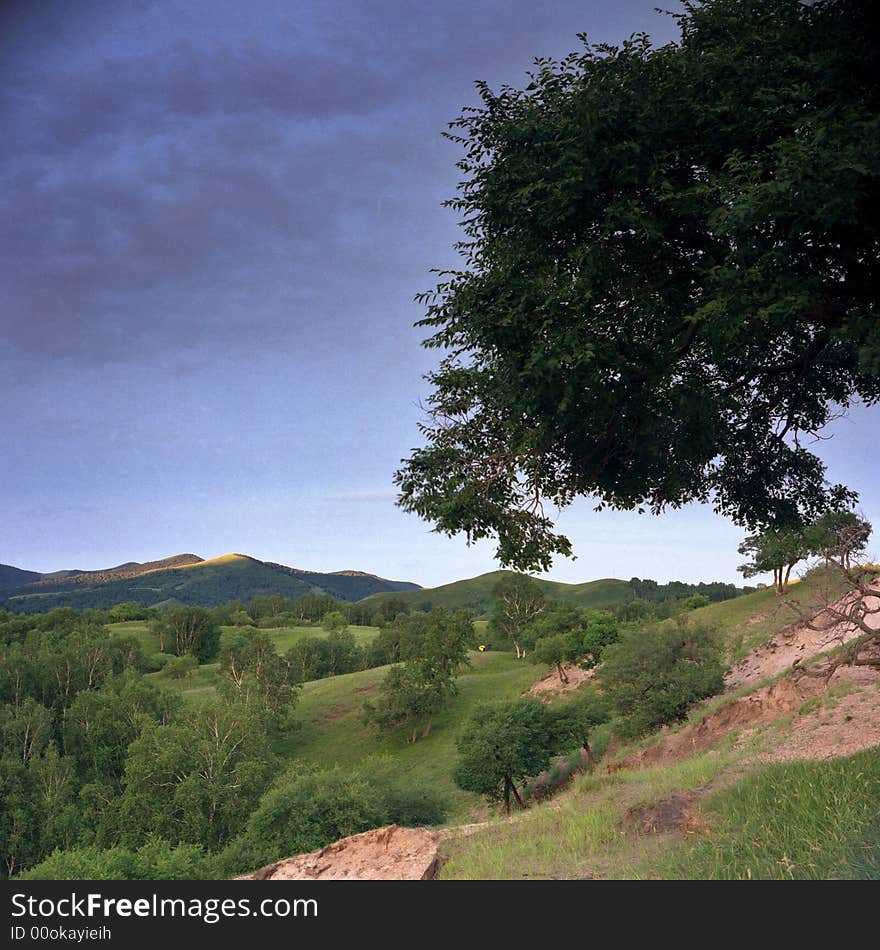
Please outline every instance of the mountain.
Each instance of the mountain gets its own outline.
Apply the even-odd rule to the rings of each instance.
[[[193,554],[180,554],[165,559],[143,563],[129,562],[110,568],[94,571],[71,570],[42,574],[9,566],[0,566],[0,607],[20,613],[37,613],[60,607],[105,609],[119,603],[132,601],[148,606],[178,603],[217,606],[234,599],[249,601],[254,597],[278,594],[294,599],[312,591],[327,593],[340,600],[354,601],[379,592],[412,592],[420,589],[415,583],[388,580],[359,570],[324,573],[307,571],[234,553],[206,561]]]
[[[0,592],[4,592],[38,580],[43,576],[39,573],[20,569],[9,565],[0,564]]]

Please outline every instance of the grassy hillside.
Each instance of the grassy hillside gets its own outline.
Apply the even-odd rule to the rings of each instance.
[[[209,607],[218,606],[235,599],[250,601],[253,597],[280,594],[291,599],[296,599],[313,590],[329,593],[337,599],[355,601],[375,592],[418,589],[415,584],[387,580],[359,572],[324,574],[302,571],[236,553],[205,561],[191,555],[182,555],[163,561],[140,565],[132,563],[99,572],[78,572],[74,575],[40,576],[39,580],[4,591],[5,600],[0,605],[10,610],[25,613],[43,612],[58,607],[105,609],[122,602],[135,602],[144,606],[156,607],[171,603],[193,604]]]
[[[467,818],[469,809],[481,803],[477,796],[459,790],[451,778],[456,756],[455,741],[462,725],[476,704],[497,699],[512,699],[524,693],[536,678],[536,668],[504,652],[470,653],[471,666],[458,680],[459,691],[435,719],[431,736],[414,744],[379,738],[359,721],[363,703],[373,694],[387,671],[387,666],[307,683],[302,687],[294,716],[294,725],[277,743],[277,750],[286,761],[300,760],[322,767],[354,765],[374,756],[388,756],[395,775],[406,775],[414,784],[431,787],[448,802],[450,819]],[[149,675],[156,684],[179,690],[185,699],[195,700],[212,694],[217,686],[219,663],[203,664],[191,678],[175,679],[163,671]],[[158,652],[158,642],[143,621],[112,624],[110,628],[116,634],[136,637],[149,655]],[[302,637],[327,635],[318,627],[265,629],[281,653]],[[377,628],[351,626],[357,642],[367,643],[377,632]],[[223,627],[222,638],[234,635],[237,628]]]
[[[500,580],[509,572],[497,571],[434,588],[426,588],[415,591],[375,594],[365,599],[371,603],[392,599],[402,602],[411,610],[425,610],[434,607],[469,610],[477,617],[491,612],[494,601],[493,590]],[[579,584],[568,584],[538,579],[538,583],[548,599],[564,600],[573,602],[584,608],[605,608],[632,600],[632,592],[627,582],[615,579],[602,579]]]
[[[801,615],[813,613],[821,607],[826,597],[841,595],[845,589],[838,575],[817,571],[806,576],[802,582],[791,585],[786,595],[779,597],[772,588],[758,590],[733,599],[711,604],[693,611],[692,617],[715,626],[732,660],[738,660],[754,647],[766,642],[782,629],[797,621]]]
[[[766,763],[766,758],[795,719],[817,715],[820,727],[831,728],[830,712],[850,687],[842,686],[825,693],[825,710],[819,697],[803,704],[800,710],[752,728],[730,731],[707,750],[684,753],[682,758],[639,769],[600,770],[593,776],[581,775],[552,803],[535,806],[508,819],[494,818],[471,835],[451,838],[445,845],[446,862],[441,876],[448,879],[645,878],[655,879],[880,878],[880,747],[831,761]],[[823,572],[814,572],[779,598],[772,589],[759,591],[694,611],[690,617],[711,624],[734,661],[797,621],[800,612],[809,613],[821,607],[827,597],[842,593]],[[695,723],[754,688],[712,698],[692,711],[688,722]],[[614,751],[615,763],[684,727],[678,725]]]
[[[576,778],[571,789],[555,802],[520,813],[511,820],[498,819],[470,836],[451,839],[445,846],[447,860],[441,873],[444,879],[562,879],[593,877],[608,879],[804,879],[880,877],[880,750],[874,749],[832,762],[790,763],[752,768],[747,774],[737,774],[738,754],[729,748],[692,757],[674,765]],[[680,821],[688,810],[692,816],[689,830],[681,830]]]
[[[312,682],[304,685],[297,708],[296,719],[303,725],[279,743],[279,751],[289,758],[300,759],[324,767],[355,765],[376,754],[392,758],[395,776],[404,775],[413,786],[430,786],[448,802],[450,819],[468,820],[470,809],[481,803],[477,797],[458,788],[451,778],[457,756],[455,742],[463,724],[479,702],[517,698],[535,679],[535,668],[516,660],[510,653],[487,652],[470,654],[472,665],[458,680],[458,693],[435,718],[431,735],[413,744],[375,737],[374,733],[360,722],[360,709],[376,690],[387,669],[380,668]]]

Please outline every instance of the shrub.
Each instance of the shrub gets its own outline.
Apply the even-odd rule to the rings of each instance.
[[[39,864],[18,876],[24,880],[182,880],[207,879],[214,876],[211,859],[205,855],[201,846],[181,844],[174,846],[162,838],[152,837],[137,850],[121,847],[106,849],[86,847],[63,851],[57,850]]]
[[[284,774],[262,798],[256,810],[251,814],[243,833],[236,837],[220,856],[220,868],[231,873],[252,870],[273,861],[292,855],[310,852],[340,838],[381,826],[386,823],[386,809],[380,795],[362,776],[339,769],[320,771],[294,766]]]
[[[668,625],[630,631],[624,634],[618,642],[607,647],[603,655],[604,662],[599,675],[612,711],[621,717],[617,730],[623,738],[635,738],[662,726],[685,718],[688,710],[695,702],[718,693],[723,687],[724,666],[719,646],[708,626],[692,624],[687,626]]]

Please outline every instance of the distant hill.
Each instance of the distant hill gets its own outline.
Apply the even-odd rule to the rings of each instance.
[[[497,571],[433,588],[425,588],[414,591],[377,593],[366,599],[371,603],[390,598],[404,602],[411,610],[427,610],[433,607],[442,607],[450,609],[466,609],[478,616],[491,611],[494,601],[493,590],[499,581],[510,572]],[[582,607],[600,609],[627,602],[634,598],[628,582],[615,579],[603,579],[577,584],[568,584],[536,579],[548,599],[572,601]]]
[[[294,599],[312,591],[327,593],[340,600],[354,601],[379,592],[412,592],[421,589],[414,583],[387,580],[365,572],[347,571],[332,573],[311,572],[234,553],[206,561],[194,554],[182,554],[156,561],[143,563],[131,562],[98,571],[69,570],[43,574],[7,566],[0,567],[0,607],[20,613],[37,613],[60,607],[105,609],[119,603],[134,601],[145,606],[160,606],[170,603],[195,604],[208,607],[220,605],[234,599],[249,601],[254,597],[278,594]]]
[[[0,564],[0,593],[38,580],[43,576],[39,573],[20,569],[12,566]]]
[[[604,609],[629,602],[637,598],[660,602],[668,596],[678,599],[697,593],[705,593],[713,600],[729,599],[743,593],[743,589],[718,583],[693,585],[676,582],[660,586],[657,582],[634,579],[630,581],[607,578],[576,584],[571,584],[535,579],[548,599],[571,602],[583,608]],[[403,603],[411,610],[428,610],[434,607],[469,610],[477,616],[489,613],[494,605],[493,591],[498,582],[509,572],[497,571],[433,588],[425,588],[414,591],[376,593],[364,599],[371,604],[392,598]]]

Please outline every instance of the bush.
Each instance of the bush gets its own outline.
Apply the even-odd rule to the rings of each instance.
[[[618,642],[607,647],[603,655],[604,661],[599,676],[612,711],[620,717],[617,731],[624,738],[636,738],[664,725],[684,719],[689,708],[696,702],[721,691],[725,669],[719,646],[708,627],[692,624],[684,626],[667,625],[630,631],[624,634]]]
[[[411,776],[400,773],[399,764],[393,757],[383,755],[371,757],[360,764],[356,770],[375,790],[384,803],[386,814],[386,821],[409,827],[419,827],[442,824],[447,818],[448,802],[432,788],[414,784]]]
[[[145,844],[136,850],[120,847],[105,849],[86,847],[63,851],[57,850],[39,864],[18,876],[23,880],[180,880],[207,879],[214,876],[212,862],[199,845],[172,845],[164,839],[152,836]]]
[[[321,771],[294,766],[284,774],[264,796],[248,820],[246,828],[219,856],[220,867],[227,873],[245,872],[289,856],[314,851],[338,839],[386,824],[386,809],[375,789],[361,776],[337,768]]]

